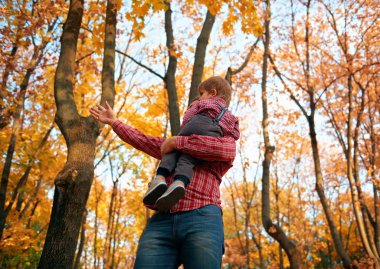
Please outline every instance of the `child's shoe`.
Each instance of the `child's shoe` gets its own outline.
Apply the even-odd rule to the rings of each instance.
[[[181,181],[174,181],[168,188],[164,194],[160,197],[157,199],[156,204],[157,210],[165,212],[169,211],[172,206],[173,206],[184,196],[185,192],[185,187]]]
[[[143,198],[143,203],[146,205],[154,205],[159,197],[163,195],[167,189],[167,185],[165,181],[165,180],[154,179],[154,180],[149,183],[148,185],[149,187]]]

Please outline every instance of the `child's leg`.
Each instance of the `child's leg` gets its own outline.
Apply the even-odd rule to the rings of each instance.
[[[177,160],[181,152],[175,151],[164,155],[162,158],[159,166],[156,173],[157,176],[160,176],[165,178],[172,174],[176,166]]]
[[[199,163],[199,160],[189,155],[185,154],[181,154],[177,162],[177,166],[174,173],[174,181],[162,196],[158,198],[156,204],[157,208],[161,211],[169,211],[171,207],[175,205],[185,194],[185,188],[190,182],[193,176],[193,170],[196,164]]]
[[[180,154],[182,155],[178,158],[177,165],[174,172],[174,180],[178,180],[184,183],[185,187],[186,186],[191,182],[193,175],[194,167],[201,161],[187,154]]]
[[[147,205],[154,205],[159,197],[163,195],[167,189],[167,185],[165,180],[173,171],[175,167],[176,161],[178,157],[179,152],[172,152],[164,155],[162,159],[159,167],[157,170],[156,175],[153,181],[149,183],[149,187],[143,198],[143,203]]]

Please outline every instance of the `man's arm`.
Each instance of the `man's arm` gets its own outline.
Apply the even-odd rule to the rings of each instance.
[[[161,159],[162,157],[160,149],[161,145],[165,139],[163,138],[155,137],[146,135],[134,128],[125,124],[118,120],[116,120],[111,126],[115,132],[121,139],[135,148],[142,151],[147,154],[157,159]]]
[[[188,154],[196,158],[207,161],[221,161],[228,162],[232,164],[235,158],[236,154],[236,145],[235,140],[231,137],[215,137],[196,135],[189,136],[175,136],[175,148],[180,151],[184,153]]]
[[[106,102],[104,107],[100,105],[97,105],[91,108],[90,109],[90,113],[94,118],[102,123],[110,125],[118,136],[123,140],[135,148],[142,151],[151,156],[158,159],[161,159],[160,147],[165,139],[146,135],[138,130],[119,121],[116,116],[110,105]]]

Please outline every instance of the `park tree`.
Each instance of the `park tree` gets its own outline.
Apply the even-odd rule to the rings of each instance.
[[[74,100],[74,81],[75,61],[79,32],[81,25],[84,7],[82,1],[72,0],[70,4],[66,22],[63,29],[61,41],[61,50],[54,81],[54,90],[57,109],[55,120],[65,138],[68,149],[67,162],[56,178],[52,212],[43,250],[38,268],[49,268],[53,267],[68,268],[72,267],[83,214],[87,201],[94,175],[94,169],[93,165],[95,156],[96,139],[99,134],[99,126],[92,117],[82,117],[78,112],[77,106]],[[115,49],[116,29],[116,16],[117,6],[115,1],[109,0],[107,4],[107,9],[105,23],[105,35],[102,80],[102,94],[100,103],[104,105],[107,101],[113,107],[115,93],[114,84]]]

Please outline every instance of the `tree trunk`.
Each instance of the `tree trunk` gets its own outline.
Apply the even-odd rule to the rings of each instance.
[[[93,268],[97,269],[97,254],[98,256],[97,245],[98,228],[98,208],[99,204],[100,196],[99,197],[97,193],[95,194],[96,198],[95,211],[94,230],[94,234],[93,249],[93,257],[94,255],[93,264]]]
[[[261,238],[259,233],[258,238],[259,239],[256,239],[255,234],[251,226],[251,229],[252,239],[258,251],[259,257],[259,267],[260,269],[264,269],[265,268],[264,261],[263,253],[261,243]],[[281,250],[281,247],[280,248]]]
[[[0,91],[0,130],[7,126],[10,121],[10,117],[12,113],[6,110],[4,106],[3,106],[6,93],[7,84],[9,76],[14,69],[15,65],[14,59],[18,49],[21,38],[22,30],[25,24],[25,20],[22,16],[21,18],[17,20],[17,28],[15,37],[15,41],[12,46],[10,54],[6,59],[4,71],[2,75],[2,79]],[[27,3],[27,1],[23,1],[20,10],[24,10]],[[1,236],[0,239],[1,241]]]
[[[313,157],[315,174],[316,176],[316,189],[323,208],[332,237],[336,250],[338,254],[341,258],[343,262],[344,268],[351,268],[352,261],[345,250],[343,245],[342,238],[340,237],[335,225],[333,218],[333,213],[330,208],[327,201],[322,183],[323,179],[319,156],[318,145],[315,129],[314,119],[313,116],[309,116],[308,119],[310,134]]]
[[[357,146],[353,148],[352,141],[353,143],[352,130],[352,124],[353,120],[352,116],[353,104],[353,96],[352,77],[353,76],[349,75],[348,80],[348,103],[349,107],[348,111],[347,132],[347,149],[346,153],[347,165],[347,175],[349,182],[354,212],[355,217],[361,240],[364,248],[368,256],[374,261],[379,269],[379,259],[375,245],[373,243],[373,250],[371,247],[369,239],[367,235],[364,221],[360,206],[361,202],[359,198],[358,189],[360,190],[360,185],[358,185],[359,181],[355,182],[354,177],[353,168],[355,163],[357,163]],[[360,111],[358,112],[359,116],[355,130],[355,139],[359,138],[358,137],[358,131],[360,124]],[[354,148],[354,158],[353,158],[352,154]],[[364,92],[362,97],[364,99]],[[351,61],[348,62],[351,64]]]
[[[201,82],[204,68],[204,64],[206,53],[206,51],[209,39],[215,20],[215,15],[211,14],[209,10],[207,10],[207,14],[200,34],[197,40],[196,50],[195,50],[193,70],[190,90],[188,104],[190,105],[191,101],[198,95],[198,86]]]
[[[106,229],[105,246],[103,256],[103,268],[110,268],[110,264],[111,244],[113,232],[114,213],[115,215],[114,209],[115,205],[115,201],[118,189],[117,188],[117,181],[114,181],[112,191],[110,203],[108,212],[107,231]]]
[[[302,268],[301,256],[295,242],[294,242],[288,238],[280,227],[280,226],[273,223],[270,214],[270,166],[273,153],[274,153],[275,147],[270,144],[268,112],[267,97],[266,87],[267,79],[268,60],[270,37],[270,0],[266,0],[266,9],[265,28],[264,51],[262,71],[262,97],[263,119],[262,125],[265,150],[263,163],[262,186],[262,222],[264,227],[268,234],[278,242],[285,251],[289,260],[291,268]]]
[[[56,121],[65,139],[68,149],[67,162],[55,179],[55,188],[52,212],[43,250],[38,268],[72,268],[82,217],[89,194],[94,175],[94,165],[96,142],[100,127],[92,117],[83,118],[78,113],[73,94],[74,72],[78,37],[83,13],[83,0],[71,0],[67,20],[64,26],[61,41],[61,50],[54,83],[54,91],[57,108]],[[114,56],[116,29],[116,6],[114,2],[109,0],[107,6],[105,40],[102,79],[102,92],[101,105],[108,101],[113,106],[114,94]]]
[[[180,118],[178,100],[177,91],[175,81],[175,76],[177,65],[176,47],[175,46],[173,32],[172,21],[171,16],[172,12],[170,2],[165,2],[167,6],[167,9],[165,13],[165,30],[167,39],[166,44],[168,50],[169,58],[169,62],[167,71],[164,78],[165,85],[167,89],[168,94],[169,106],[169,112],[171,131],[172,135],[178,135],[180,128]]]
[[[6,220],[8,214],[5,207],[7,190],[9,178],[11,170],[13,155],[15,151],[16,142],[22,125],[21,115],[24,105],[27,87],[29,83],[30,76],[31,76],[35,68],[29,68],[27,71],[22,83],[20,87],[20,92],[16,100],[17,103],[15,111],[13,114],[13,122],[12,131],[3,169],[1,180],[0,195],[0,239],[1,241],[4,229]]]

